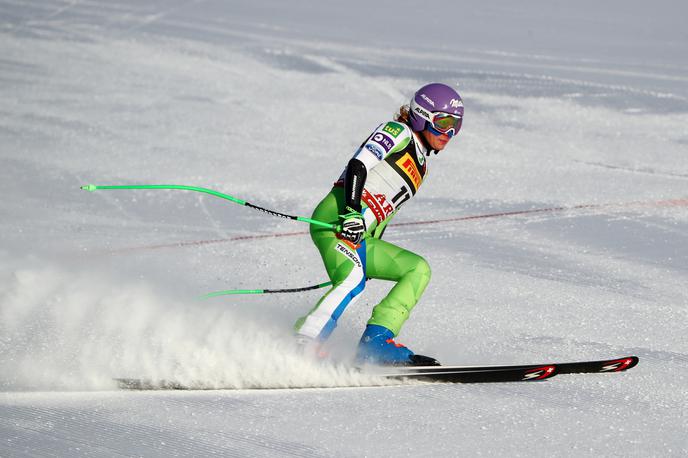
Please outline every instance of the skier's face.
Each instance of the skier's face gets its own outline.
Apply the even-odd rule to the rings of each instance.
[[[445,133],[439,134],[441,135],[436,135],[430,131],[426,129],[421,132],[421,134],[432,149],[439,151],[445,148],[450,139],[449,135]]]

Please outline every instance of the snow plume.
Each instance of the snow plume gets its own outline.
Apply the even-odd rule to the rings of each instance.
[[[72,272],[48,263],[36,268],[35,259],[29,266],[11,269],[3,268],[0,278],[0,390],[61,390],[110,389],[115,387],[114,377],[127,377],[151,380],[169,380],[186,384],[199,382],[208,387],[261,388],[362,385],[373,381],[344,367],[312,361],[299,355],[288,329],[245,316],[238,312],[191,299],[185,302],[173,299],[159,286],[88,271]]]

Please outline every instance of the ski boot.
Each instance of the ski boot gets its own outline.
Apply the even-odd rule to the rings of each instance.
[[[437,366],[441,364],[433,358],[421,355],[417,355],[403,345],[396,343],[393,339],[394,335],[391,330],[379,325],[367,325],[367,326],[359,342],[356,358],[357,365],[369,364],[403,366]]]

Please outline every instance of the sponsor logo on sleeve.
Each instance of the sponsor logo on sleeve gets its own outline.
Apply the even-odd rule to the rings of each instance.
[[[372,140],[380,145],[384,148],[385,152],[388,152],[393,148],[394,144],[393,140],[386,135],[378,132],[372,138]]]
[[[391,135],[395,138],[397,138],[400,133],[402,132],[403,128],[403,126],[397,123],[393,122],[389,122],[384,126],[383,131],[390,134]]]
[[[400,168],[410,179],[414,186],[415,190],[417,190],[423,180],[411,156],[407,153],[396,161],[396,163]]]
[[[371,152],[381,161],[384,155],[384,154],[381,149],[377,146],[372,144],[367,144],[366,143],[365,148]]]

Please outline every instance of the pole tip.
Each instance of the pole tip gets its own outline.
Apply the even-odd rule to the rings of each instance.
[[[97,190],[97,186],[92,184],[88,184],[88,185],[81,186],[81,189],[84,190],[92,192],[96,190]]]

